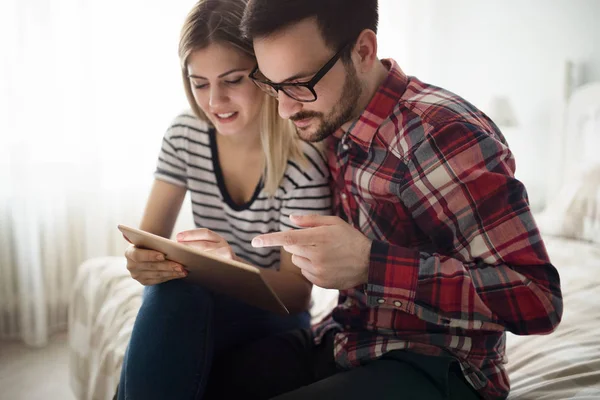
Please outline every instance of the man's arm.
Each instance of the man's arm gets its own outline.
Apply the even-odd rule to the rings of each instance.
[[[371,248],[368,279],[366,290],[368,305],[397,307],[422,319],[440,325],[481,330],[508,330],[517,334],[537,334],[551,332],[560,322],[563,307],[558,273],[550,261],[529,207],[524,186],[513,177],[514,161],[508,148],[471,124],[453,123],[435,133],[418,147],[407,164],[412,180],[402,187],[398,195],[420,228],[440,250],[435,253],[427,253],[374,240]]]

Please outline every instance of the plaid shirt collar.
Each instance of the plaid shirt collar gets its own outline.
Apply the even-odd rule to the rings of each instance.
[[[367,106],[358,119],[351,124],[346,133],[340,128],[334,136],[340,138],[347,134],[349,138],[361,147],[364,151],[368,151],[371,145],[372,140],[380,126],[390,116],[404,94],[408,83],[408,77],[393,59],[384,59],[380,61],[389,71],[386,78],[379,87]]]

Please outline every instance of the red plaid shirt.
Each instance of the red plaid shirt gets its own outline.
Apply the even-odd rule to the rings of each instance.
[[[459,96],[405,75],[393,60],[383,60],[390,72],[365,110],[346,132],[339,130],[330,142],[329,161],[335,188],[337,214],[373,241],[370,258],[368,283],[364,286],[340,292],[339,303],[330,316],[314,328],[317,343],[330,328],[341,329],[335,336],[335,356],[340,367],[349,368],[377,358],[389,351],[403,349],[430,355],[449,354],[458,359],[467,381],[486,399],[506,399],[510,385],[504,366],[507,361],[505,351],[506,330],[520,335],[550,333],[562,317],[562,298],[558,273],[551,263],[531,212],[524,185],[514,178],[515,162],[504,138],[495,125],[480,111]]]

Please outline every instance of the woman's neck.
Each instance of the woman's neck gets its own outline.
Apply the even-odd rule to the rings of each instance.
[[[241,134],[233,135],[222,135],[217,133],[217,145],[225,148],[229,151],[238,152],[242,152],[250,154],[255,154],[258,152],[262,152],[262,146],[260,132],[257,130],[253,132],[245,132]]]

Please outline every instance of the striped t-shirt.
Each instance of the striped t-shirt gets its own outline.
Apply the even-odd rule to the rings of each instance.
[[[256,266],[267,268],[279,268],[280,254],[279,248],[253,248],[250,243],[253,237],[260,234],[297,228],[289,219],[289,214],[323,214],[327,215],[331,213],[331,196],[329,182],[329,173],[326,163],[321,154],[312,144],[302,142],[302,150],[307,160],[304,166],[289,160],[283,179],[273,197],[263,191],[262,179],[249,202],[240,205],[233,202],[227,191],[220,166],[216,144],[216,131],[212,126],[190,114],[186,113],[177,117],[171,125],[164,136],[154,178],[187,188],[191,196],[193,217],[196,227],[210,229],[226,239],[237,256]]]

